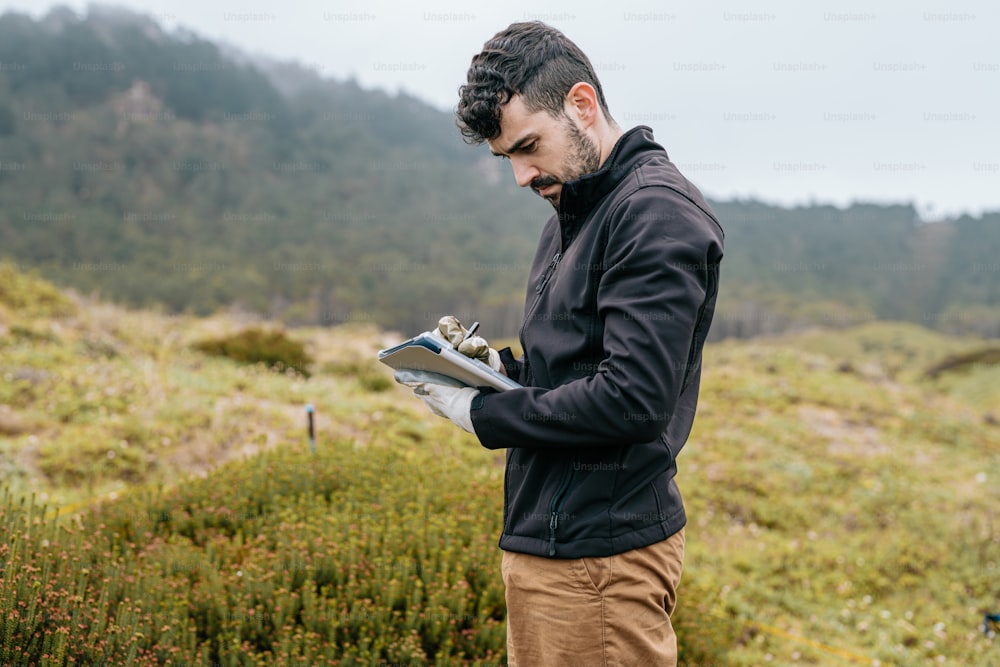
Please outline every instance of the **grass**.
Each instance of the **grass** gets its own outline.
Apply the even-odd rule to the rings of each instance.
[[[805,354],[780,343],[726,343],[709,348],[705,364],[708,371],[699,420],[681,460],[681,484],[696,528],[689,533],[688,571],[711,573],[725,593],[721,600],[734,622],[760,623],[888,664],[985,664],[1000,657],[977,628],[985,612],[1000,607],[1000,524],[997,477],[1000,466],[1000,432],[971,407],[925,387],[871,380],[840,369],[839,360]],[[755,631],[727,651],[727,664],[756,665],[769,656],[778,663],[834,664],[829,653],[775,634]]]
[[[105,664],[274,664],[500,664],[504,660],[502,587],[496,543],[502,510],[502,455],[480,449],[473,438],[426,412],[373,358],[394,336],[361,325],[287,332],[313,359],[311,376],[200,354],[191,345],[261,325],[229,316],[198,319],[129,311],[68,295],[52,296],[30,278],[18,276],[27,297],[0,303],[0,474],[11,495],[0,512],[4,572],[1,662],[63,664],[99,659]],[[990,346],[982,340],[949,338],[911,325],[878,324],[708,346],[699,416],[679,463],[679,482],[691,517],[677,619],[683,664],[766,665],[912,664],[1000,665],[1000,648],[979,629],[984,614],[1000,610],[1000,412],[1000,378],[995,365],[981,364],[929,377],[926,369]],[[318,453],[310,455],[305,437],[305,403],[317,406]]]

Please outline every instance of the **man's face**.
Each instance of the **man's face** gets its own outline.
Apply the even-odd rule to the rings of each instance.
[[[518,186],[531,188],[558,209],[562,184],[598,170],[600,166],[600,154],[596,145],[567,114],[556,119],[545,111],[529,112],[520,96],[515,96],[502,108],[501,135],[487,142],[493,154],[510,158]]]

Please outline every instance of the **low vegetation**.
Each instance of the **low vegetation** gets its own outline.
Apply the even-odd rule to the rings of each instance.
[[[193,347],[198,350],[207,354],[224,357],[243,363],[254,364],[262,364],[266,367],[279,372],[288,369],[309,378],[309,365],[313,362],[301,342],[291,339],[283,330],[269,330],[259,327],[250,327],[237,333],[198,341]]]
[[[313,360],[311,377],[204,354],[192,348],[197,341],[226,338],[262,324],[222,316],[198,319],[129,311],[63,294],[70,307],[50,310],[26,302],[0,309],[0,474],[9,491],[0,503],[0,665],[231,665],[499,665],[505,663],[503,590],[499,569],[503,458],[425,410],[372,358],[395,338],[366,325],[286,331]],[[1000,368],[990,363],[926,378],[925,370],[950,357],[989,347],[983,340],[949,338],[911,325],[874,324],[834,333],[821,331],[767,340],[716,343],[707,349],[700,418],[678,462],[689,516],[688,547],[676,623],[685,665],[1000,664],[1000,647],[981,630],[985,614],[1000,612],[1000,428]],[[306,443],[304,404],[317,406],[317,452]],[[46,291],[36,279],[20,276],[25,294]]]

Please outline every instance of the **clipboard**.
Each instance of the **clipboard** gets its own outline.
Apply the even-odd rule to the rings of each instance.
[[[519,383],[494,370],[481,361],[466,356],[429,332],[424,332],[396,346],[379,351],[378,356],[379,361],[399,371],[410,371],[442,375],[457,382],[460,386],[489,387],[501,391],[523,387]]]

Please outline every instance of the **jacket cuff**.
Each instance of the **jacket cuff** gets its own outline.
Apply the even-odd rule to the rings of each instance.
[[[490,416],[486,405],[487,397],[497,392],[491,388],[481,386],[479,394],[473,397],[470,407],[470,416],[473,426],[474,432],[479,439],[482,446],[488,449],[494,449],[498,448],[488,444],[491,429],[490,422]]]

